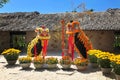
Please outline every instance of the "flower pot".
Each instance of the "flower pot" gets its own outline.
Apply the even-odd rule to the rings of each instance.
[[[61,64],[62,68],[65,69],[69,69],[71,65],[72,64]]]
[[[34,64],[35,69],[39,69],[44,67],[42,66],[45,64],[34,63]]]
[[[116,80],[120,80],[120,75],[115,74]]]
[[[6,60],[9,66],[10,65],[14,65],[16,62],[18,58],[19,54],[21,51],[17,49],[11,48],[7,49],[2,52],[2,54]]]
[[[9,60],[7,61],[8,65],[15,65],[15,64],[17,60]]]
[[[94,68],[98,68],[98,64],[96,63],[90,63],[91,67]]]
[[[4,57],[6,60],[9,66],[10,65],[15,65],[15,64],[17,60],[19,55],[13,55],[15,56],[10,55],[12,56],[8,55],[4,55]]]
[[[88,69],[87,68],[87,66],[82,66],[76,65],[77,69],[81,71]]]
[[[20,66],[24,69],[25,69],[29,68],[31,63],[20,63]]]
[[[112,69],[113,68],[101,68],[102,72],[107,74],[111,73]]]
[[[57,64],[47,64],[47,67],[50,69],[57,68]]]

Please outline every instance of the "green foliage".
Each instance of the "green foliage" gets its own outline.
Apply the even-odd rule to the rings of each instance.
[[[88,10],[92,12],[95,10],[93,9]]]
[[[10,0],[0,0],[0,7],[1,9],[4,5],[5,4]]]
[[[115,73],[116,74],[120,75],[120,64],[116,64],[115,62],[111,62],[111,66],[113,69],[113,70]]]
[[[116,47],[120,47],[120,35],[115,35],[115,40],[113,46]]]
[[[19,55],[20,54],[14,54],[12,55],[4,55],[4,57],[5,57],[7,61],[12,60],[17,60]]]
[[[28,57],[20,57],[19,60],[20,63],[31,63],[32,62],[32,58],[27,56]]]
[[[21,40],[22,41],[18,41],[19,48],[20,47],[26,47],[26,43],[25,42]]]
[[[12,46],[19,49],[22,48],[26,48],[27,44],[25,42],[25,37],[22,35],[14,35],[13,38],[13,42],[14,46]]]
[[[98,58],[98,65],[99,63],[100,67],[105,68],[111,68],[110,64],[111,64],[109,59],[102,59]]]
[[[47,63],[45,64],[57,64],[58,63],[58,59],[53,57],[48,57],[50,58],[46,58],[45,62]]]
[[[88,53],[88,58],[90,63],[97,63],[97,57],[94,55],[89,55]]]
[[[113,70],[116,74],[120,75],[120,65],[118,64],[116,64]]]
[[[120,52],[120,33],[118,32],[117,32],[113,35],[115,36],[113,46],[114,48],[114,52],[115,54],[119,54]]]

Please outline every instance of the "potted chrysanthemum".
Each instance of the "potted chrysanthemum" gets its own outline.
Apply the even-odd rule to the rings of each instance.
[[[95,56],[101,52],[103,51],[99,50],[93,49],[94,50],[90,50],[86,53],[88,53],[88,58],[89,62],[93,68],[94,68],[98,67],[97,60],[97,56]]]
[[[28,56],[26,57],[27,56],[23,57],[20,57],[19,59],[19,63],[22,68],[25,69],[29,68],[31,64],[32,60],[32,58]]]
[[[54,57],[47,57],[49,58],[45,58],[45,63],[47,64],[48,68],[57,68],[58,59]]]
[[[114,55],[112,53],[106,52],[100,52],[102,53],[98,54],[97,55],[98,61],[97,59],[99,66],[100,66],[102,71],[104,72],[102,73],[110,73],[112,69],[110,65],[111,63],[110,62],[110,58]]]
[[[44,58],[42,56],[38,56],[33,58],[33,63],[35,68],[38,69],[42,68],[44,64]]]
[[[11,48],[8,49],[3,51],[2,54],[2,56],[3,54],[6,60],[9,65],[14,65],[16,62],[19,56],[19,54],[21,51],[17,49]]]
[[[60,62],[59,62],[63,69],[69,69],[71,65],[72,61],[70,57],[68,56],[63,56],[60,60]]]
[[[111,66],[113,69],[114,74],[115,72],[116,80],[120,80],[120,55],[115,55],[110,58],[111,64]]]
[[[74,63],[78,69],[79,70],[85,70],[87,68],[88,64],[88,60],[86,59],[76,58],[74,61]]]

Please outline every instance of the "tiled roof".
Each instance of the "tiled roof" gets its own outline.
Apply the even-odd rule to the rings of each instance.
[[[44,25],[48,27],[51,31],[54,30],[61,30],[60,20],[63,19],[67,22],[66,23],[70,21],[71,20],[79,20],[81,24],[81,28],[85,30],[120,30],[120,9],[110,9],[105,12],[94,12],[91,14],[87,14],[83,12],[84,13],[64,13],[48,14],[41,14],[38,12],[24,12],[8,13],[1,13],[0,16],[0,31],[32,31],[37,27],[41,25]]]

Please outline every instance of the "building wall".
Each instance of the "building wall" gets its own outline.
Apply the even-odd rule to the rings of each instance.
[[[85,32],[90,39],[92,43],[94,48],[96,49],[100,49],[100,50],[113,52],[113,48],[114,38],[114,32],[112,31],[85,31]]]
[[[94,49],[99,49],[104,51],[108,51],[112,52],[113,50],[114,36],[114,32],[112,31],[85,31],[86,34],[90,39],[93,45]],[[61,32],[50,32],[50,35],[51,37],[49,41],[48,50],[55,50],[53,51],[57,50],[55,51],[60,50],[61,50]],[[31,31],[32,32],[27,32],[26,39],[26,41],[27,43],[31,41],[36,35],[36,33]],[[65,44],[66,46],[64,47],[67,47],[67,36],[66,34],[65,40]]]
[[[48,46],[48,50],[60,50],[61,48],[61,33],[59,32],[50,32],[50,34],[51,38],[50,38]],[[26,40],[27,44],[36,37],[36,33],[33,31],[29,31],[27,32],[26,33]]]
[[[36,33],[33,31],[30,31],[26,32],[26,40],[27,44],[33,39],[36,37]]]
[[[114,36],[114,32],[112,31],[85,31],[86,34],[90,39],[93,45],[94,49],[99,49],[104,51],[108,51],[112,52],[113,50]],[[51,37],[49,41],[48,50],[52,50],[54,51],[61,50],[61,32],[50,32],[50,35]],[[5,49],[6,49],[10,47],[10,36],[8,31],[3,31],[5,32],[0,32],[1,36],[0,34],[0,52],[4,50]],[[35,38],[36,34],[34,31],[30,31],[26,32],[26,43],[28,44],[31,40]],[[65,46],[67,49],[67,36],[66,34],[65,41]]]
[[[10,47],[10,36],[8,31],[3,31],[5,32],[1,31],[0,32],[0,52],[1,52],[5,49],[6,49]]]

